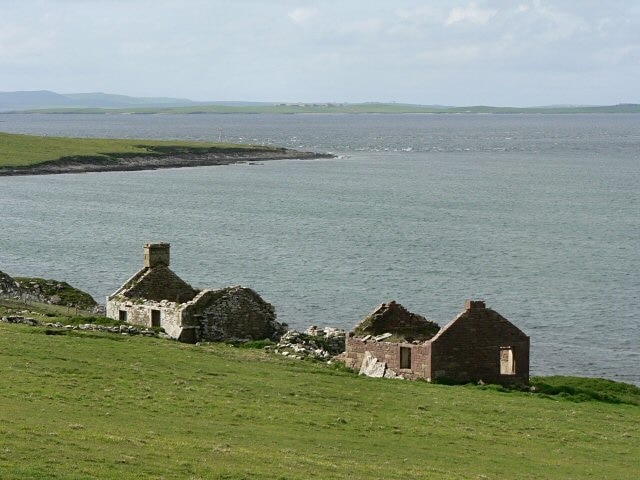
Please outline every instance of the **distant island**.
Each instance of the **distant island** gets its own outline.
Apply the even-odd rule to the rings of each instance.
[[[219,165],[279,159],[300,159],[331,158],[330,154],[297,151],[279,147],[201,142],[135,140],[53,137],[0,133],[0,176],[117,171],[148,170],[156,169]]]
[[[581,105],[562,105],[525,107],[465,106],[422,105],[390,102],[341,103],[255,102],[229,101],[195,101],[187,99],[160,97],[136,97],[103,93],[79,93],[63,94],[45,90],[33,91],[0,92],[0,113],[126,114],[229,114],[233,113],[256,114],[395,114],[562,114],[589,113],[640,113],[640,104],[630,103],[603,106]]]

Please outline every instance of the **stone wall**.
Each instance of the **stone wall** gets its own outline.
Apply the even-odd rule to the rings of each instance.
[[[467,309],[463,312],[431,340],[432,347],[431,356],[433,378],[446,379],[461,382],[481,380],[488,383],[529,383],[529,337],[495,311],[484,307],[484,303],[477,301],[475,305],[467,304]],[[500,374],[500,347],[512,347],[515,363],[515,374],[507,375]]]
[[[147,301],[143,302],[122,296],[111,297],[107,303],[107,311],[106,316],[115,319],[120,319],[120,311],[126,312],[126,322],[135,325],[143,326],[148,328],[152,327],[152,311],[156,310],[160,312],[160,325],[169,336],[173,338],[192,342],[191,333],[186,331],[182,324],[182,306],[174,302],[170,302],[165,300],[159,302],[153,301]]]
[[[235,286],[217,290],[205,290],[184,308],[183,325],[199,325],[198,340],[259,340],[278,337],[287,330],[276,319],[276,315],[273,306],[264,300],[253,290],[239,286]]]
[[[144,266],[150,268],[159,265],[170,266],[170,244],[166,243],[148,243],[143,246],[144,255],[143,253]]]
[[[108,326],[97,324],[85,324],[73,325],[56,322],[43,322],[30,317],[18,316],[4,316],[0,318],[0,322],[7,323],[29,325],[28,326],[54,328],[69,331],[77,330],[86,331],[97,331],[117,334],[136,335],[140,335],[148,337],[155,337],[166,338],[166,334],[156,332],[152,330],[141,328],[137,328],[130,325]],[[52,334],[48,331],[44,331],[47,335]]]
[[[277,322],[273,306],[265,301],[253,290],[238,286],[215,290],[203,290],[190,300],[184,303],[173,302],[166,300],[157,301],[144,298],[128,298],[122,294],[109,297],[107,303],[107,318],[121,319],[131,324],[149,328],[153,326],[153,314],[157,312],[159,324],[170,337],[188,343],[194,343],[200,341],[226,341],[276,339],[286,331],[285,326]],[[120,312],[124,312],[127,317],[123,319]]]

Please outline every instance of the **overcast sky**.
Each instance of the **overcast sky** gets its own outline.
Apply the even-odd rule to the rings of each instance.
[[[327,0],[323,1],[243,0],[0,0],[0,91],[47,89],[63,93],[100,91],[138,96],[167,96],[206,100],[222,100],[334,102],[386,101],[451,105],[510,105],[591,104],[640,103],[640,0],[449,0]]]

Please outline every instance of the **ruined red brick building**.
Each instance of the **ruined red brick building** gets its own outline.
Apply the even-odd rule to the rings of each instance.
[[[477,382],[504,384],[527,384],[529,380],[529,337],[500,314],[486,307],[483,301],[467,301],[463,312],[429,339],[414,340],[397,336],[391,329],[385,335],[359,335],[353,332],[347,337],[345,354],[347,365],[359,370],[365,364],[378,363],[380,368],[374,369],[376,376],[400,376],[411,379],[421,378],[430,381]]]

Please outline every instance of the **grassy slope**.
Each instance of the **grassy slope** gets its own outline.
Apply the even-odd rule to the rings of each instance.
[[[79,307],[59,305],[53,305],[29,300],[26,302],[22,300],[0,297],[0,316],[17,316],[31,318],[43,323],[58,323],[68,325],[76,325],[92,323],[108,326],[117,326],[126,323],[98,315],[89,309],[85,310]]]
[[[47,336],[41,328],[0,324],[0,406],[0,479],[165,478],[274,478],[289,479],[374,478],[397,479],[448,478],[597,478],[634,479],[640,476],[640,407],[599,402],[574,403],[518,393],[506,393],[469,387],[449,387],[417,382],[362,378],[323,366],[221,345],[196,347],[163,340],[81,333]]]
[[[0,133],[0,167],[11,166],[25,166],[71,157],[110,157],[136,154],[147,155],[157,155],[178,154],[187,152],[202,153],[210,151],[266,150],[270,147],[260,147],[244,145],[196,142],[138,140],[51,137]]]

